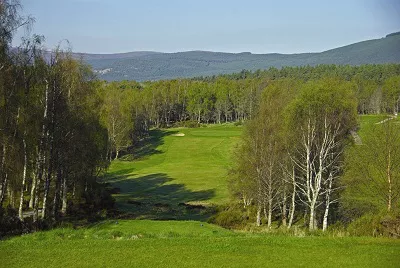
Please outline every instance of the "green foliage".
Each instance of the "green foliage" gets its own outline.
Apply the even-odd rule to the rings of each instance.
[[[231,206],[220,206],[217,210],[216,214],[211,217],[208,222],[221,226],[225,228],[236,229],[241,229],[250,223],[250,219],[248,209],[245,209],[238,204]]]
[[[93,200],[86,199],[84,195],[100,196],[108,205],[111,195],[104,192],[104,187],[97,182],[97,176],[109,165],[106,158],[107,148],[107,131],[100,123],[99,112],[100,97],[95,94],[95,87],[99,84],[93,80],[93,75],[89,67],[73,59],[70,54],[57,48],[52,52],[44,55],[41,46],[43,38],[39,36],[24,37],[21,47],[11,49],[12,37],[16,30],[23,25],[31,26],[31,19],[19,15],[21,6],[18,0],[0,1],[0,165],[0,210],[4,205],[12,208],[0,214],[0,222],[16,218],[10,212],[17,208],[19,221],[6,227],[12,231],[21,225],[29,229],[32,216],[35,227],[46,226],[59,221],[61,216],[65,216],[69,205],[73,202],[78,206],[89,205]],[[103,194],[96,193],[97,188],[102,188]],[[1,233],[9,231],[5,228]]]
[[[348,225],[347,230],[350,235],[357,236],[381,236],[392,237],[396,238],[400,237],[400,216],[395,216],[388,214],[384,214],[380,213],[376,214],[370,214],[366,213],[362,217],[358,218],[352,222]]]
[[[196,121],[192,120],[188,120],[184,121],[176,122],[174,125],[174,127],[179,128],[179,127],[192,128],[197,128],[201,127],[201,124]]]
[[[346,209],[352,213],[359,216],[366,212],[375,213],[380,211],[397,210],[399,205],[400,183],[400,171],[398,163],[400,160],[400,131],[398,123],[400,121],[387,116],[361,116],[361,129],[360,134],[363,145],[358,145],[348,148],[346,155],[346,168],[342,183],[347,186],[343,194],[343,198],[342,202]]]

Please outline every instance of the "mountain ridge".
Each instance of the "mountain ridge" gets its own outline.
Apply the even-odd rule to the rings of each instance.
[[[281,68],[287,66],[298,66],[326,64],[351,65],[395,63],[400,63],[400,33],[391,33],[382,38],[367,40],[320,52],[285,54],[278,53],[256,54],[249,52],[241,52],[237,53],[204,51],[199,50],[169,53],[150,51],[138,51],[122,53],[108,54],[73,53],[73,57],[78,58],[91,65],[99,78],[110,81],[131,80],[143,81],[148,80],[156,80],[180,78],[187,78],[199,76],[206,76],[238,72],[244,69],[248,70],[267,69],[271,67]]]

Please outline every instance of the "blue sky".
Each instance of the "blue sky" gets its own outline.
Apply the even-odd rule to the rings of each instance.
[[[20,0],[24,7],[23,14],[30,14],[36,18],[34,33],[46,36],[46,48],[52,48],[65,38],[71,43],[73,51],[93,53],[111,53],[148,50],[152,51],[171,52],[194,50],[222,51],[227,52],[282,53],[317,52],[368,39],[380,38],[391,32],[400,31],[400,0],[300,0],[296,1],[282,0],[273,1],[263,0],[204,0],[198,1],[180,0]],[[22,32],[17,35],[14,45],[18,44],[18,39]]]

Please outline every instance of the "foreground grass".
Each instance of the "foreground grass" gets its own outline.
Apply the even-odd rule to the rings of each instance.
[[[242,127],[238,127],[231,125],[219,125],[193,129],[185,128],[162,130],[151,130],[151,138],[146,145],[135,153],[135,160],[118,160],[112,162],[106,181],[121,190],[115,196],[119,210],[143,213],[150,210],[147,204],[158,205],[157,211],[153,211],[147,218],[154,218],[154,214],[162,214],[167,209],[169,214],[174,215],[173,211],[179,203],[190,203],[207,205],[225,203],[228,199],[227,173],[231,158],[231,152],[238,141],[242,131]]]
[[[276,235],[272,236],[257,234],[249,234],[237,233],[212,225],[193,221],[140,221],[130,220],[117,222],[112,221],[79,230],[67,229],[59,229],[27,235],[0,242],[0,267],[166,267],[322,267],[396,267],[400,261],[400,241],[387,239],[365,238],[300,237]]]

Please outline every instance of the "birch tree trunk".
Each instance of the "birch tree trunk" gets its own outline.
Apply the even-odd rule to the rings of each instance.
[[[283,188],[283,192],[282,209],[282,225],[286,227],[287,225],[287,202],[286,189],[286,185],[284,185]]]
[[[392,209],[392,199],[393,195],[392,190],[392,184],[391,167],[391,149],[388,150],[387,163],[387,173],[386,171],[388,185],[388,189],[387,204],[387,209],[389,213]]]
[[[273,204],[272,204],[273,202],[272,197],[269,197],[268,200],[268,228],[271,229],[272,223],[272,212],[273,206],[272,208]]]
[[[261,226],[261,220],[262,206],[263,200],[261,184],[260,177],[260,170],[257,170],[258,174],[257,178],[258,180],[258,196],[257,201],[258,205],[257,210],[257,217],[256,222],[257,226]]]
[[[36,188],[37,178],[35,173],[33,173],[32,176],[32,184],[30,193],[29,208],[32,209],[34,208],[34,199],[36,191]]]
[[[67,195],[68,189],[67,182],[67,178],[65,175],[63,179],[62,190],[62,206],[61,211],[62,215],[66,215],[67,209]]]
[[[328,221],[329,209],[331,202],[330,197],[331,199],[331,195],[333,180],[333,176],[331,172],[329,176],[328,188],[326,191],[325,209],[323,219],[323,231],[326,231],[328,226]]]
[[[24,159],[24,163],[22,179],[21,191],[20,195],[19,210],[18,212],[19,218],[22,222],[23,220],[23,212],[24,194],[26,180],[27,164],[27,153],[25,137],[24,136],[23,141]],[[25,136],[25,134],[23,135]]]
[[[316,221],[315,208],[315,204],[313,201],[310,205],[309,210],[310,214],[309,223],[309,230],[315,230],[316,228],[316,224],[315,219]]]
[[[36,223],[39,217],[39,192],[38,192],[40,185],[41,179],[38,177],[36,181],[37,181],[35,190],[34,199],[33,207],[34,209],[33,218],[33,222]]]
[[[258,202],[257,213],[256,224],[257,226],[261,226],[261,216],[262,206],[260,201]]]
[[[292,228],[291,227],[293,223],[295,209],[295,205],[296,189],[295,171],[295,170],[293,166],[292,179],[292,183],[293,187],[292,198],[291,202],[290,215],[289,219],[288,228]]]
[[[50,188],[51,172],[51,164],[50,164],[47,175],[46,176],[44,187],[43,204],[42,209],[42,213],[41,218],[44,219],[46,218],[47,214],[46,215],[47,211],[48,197]]]

